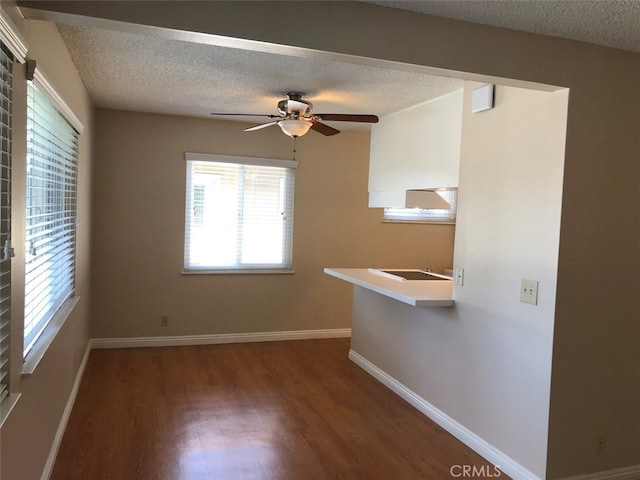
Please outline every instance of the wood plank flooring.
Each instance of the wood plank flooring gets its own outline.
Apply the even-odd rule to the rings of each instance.
[[[449,479],[453,465],[474,465],[495,472],[488,463],[348,360],[349,339],[318,340],[201,346],[97,350],[91,352],[52,474],[51,480],[281,480],[377,480]]]

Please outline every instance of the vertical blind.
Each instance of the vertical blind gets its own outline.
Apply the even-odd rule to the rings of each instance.
[[[6,245],[8,250],[9,246],[11,222],[11,120],[12,94],[12,75],[11,71],[13,60],[4,45],[0,45],[0,75],[1,79],[0,92],[0,139],[1,143],[0,150],[0,180],[1,184],[0,197],[0,248]],[[0,250],[0,403],[9,393],[9,364],[11,300],[10,292],[11,288],[11,257]]]
[[[55,313],[67,299],[74,294],[75,282],[76,216],[77,167],[78,159],[78,133],[59,111],[50,99],[34,81],[28,84],[27,107],[27,164],[26,227],[25,292],[24,332],[24,353],[25,357]]]
[[[185,270],[244,270],[291,269],[293,219],[294,169],[276,166],[245,164],[232,161],[220,162],[189,160],[187,166],[185,250]]]

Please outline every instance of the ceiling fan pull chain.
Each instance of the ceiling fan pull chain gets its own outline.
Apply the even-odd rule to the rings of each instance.
[[[297,137],[294,136],[293,139],[293,159],[291,160],[295,161],[296,159],[296,143]]]

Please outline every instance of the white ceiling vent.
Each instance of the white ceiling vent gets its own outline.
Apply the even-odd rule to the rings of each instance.
[[[494,106],[494,84],[488,84],[481,87],[474,89],[472,93],[472,112],[476,113],[492,109]]]

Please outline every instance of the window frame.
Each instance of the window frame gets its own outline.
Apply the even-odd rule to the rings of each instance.
[[[293,228],[294,216],[295,172],[299,162],[293,160],[275,159],[254,157],[186,152],[185,157],[186,162],[184,238],[183,274],[293,274]],[[207,163],[224,164],[254,167],[268,167],[286,170],[283,205],[283,240],[282,247],[284,251],[282,262],[273,264],[246,264],[238,263],[234,265],[196,265],[190,257],[191,239],[190,226],[203,221],[192,222],[192,207],[200,206],[193,203],[195,199],[191,198],[192,186],[192,169],[194,165]],[[236,245],[237,251],[241,253],[241,246]]]
[[[32,60],[27,60],[27,98],[30,94],[29,89],[33,86],[37,87],[40,93],[56,111],[61,120],[67,123],[75,133],[75,165],[73,209],[73,263],[72,284],[70,293],[52,309],[48,309],[45,316],[46,320],[37,322],[39,327],[36,336],[31,335],[28,342],[25,334],[26,323],[27,291],[26,273],[27,269],[29,245],[26,245],[25,260],[25,288],[24,292],[25,306],[23,312],[23,323],[22,327],[23,337],[22,347],[23,369],[22,375],[27,376],[31,375],[51,343],[77,303],[78,299],[75,288],[75,268],[77,245],[78,203],[77,192],[79,181],[79,147],[81,135],[84,129],[83,124],[45,76],[36,67],[36,62]],[[28,205],[29,188],[25,184],[25,205]],[[28,161],[25,165],[25,179],[29,178],[27,171]],[[25,220],[24,233],[26,234],[28,227]],[[68,205],[68,201],[64,200],[63,204]],[[29,139],[26,146],[29,150]]]
[[[11,65],[13,71],[17,64],[24,64],[29,47],[25,38],[2,7],[0,9],[0,41],[4,47],[13,57]],[[10,332],[8,338],[3,339],[7,342],[2,354],[6,356],[7,360],[3,365],[7,373],[3,379],[7,394],[0,403],[0,428],[16,404],[21,394],[11,390],[12,377],[11,372],[14,368],[15,355],[14,346],[10,344],[15,342],[15,330],[13,337]],[[15,290],[17,282],[15,278],[16,270],[15,265],[11,265],[12,272],[9,281],[11,304],[17,299]],[[14,254],[10,240],[7,245],[3,245],[3,256],[12,258]],[[9,161],[13,170],[13,138],[9,140]],[[14,216],[13,208],[14,204],[13,192],[10,192],[9,200],[10,206],[10,217]],[[10,238],[13,234],[14,223],[12,217],[9,222]],[[9,320],[10,331],[15,329],[16,318]],[[14,174],[12,169],[10,181],[12,184]],[[12,115],[9,115],[9,124],[12,124]],[[9,131],[12,138],[13,127]],[[14,98],[11,99],[11,104],[14,105]],[[11,318],[11,307],[8,313]],[[12,260],[4,260],[12,264]],[[8,190],[13,190],[11,184]],[[13,97],[13,87],[11,95]]]

